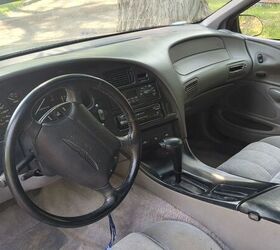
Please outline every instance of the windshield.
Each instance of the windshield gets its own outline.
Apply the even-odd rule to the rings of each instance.
[[[12,1],[6,0],[0,0],[0,56],[46,45],[62,42],[122,32],[135,30],[143,28],[151,28],[183,21],[187,23],[193,23],[201,21],[221,7],[226,4],[230,0],[16,0]]]

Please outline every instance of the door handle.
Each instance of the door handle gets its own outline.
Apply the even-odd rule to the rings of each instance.
[[[260,78],[262,78],[266,77],[266,72],[262,71],[258,71],[257,73],[256,71],[256,76]]]

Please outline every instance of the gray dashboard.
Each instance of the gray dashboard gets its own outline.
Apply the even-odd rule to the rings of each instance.
[[[147,135],[157,133],[156,129],[163,126],[167,123],[176,120],[171,128],[160,129],[159,136],[168,132],[177,131],[182,138],[186,137],[184,105],[192,99],[207,91],[247,75],[253,65],[247,51],[244,39],[221,31],[212,30],[200,25],[185,25],[183,26],[173,26],[112,36],[90,41],[75,44],[20,56],[0,61],[0,102],[7,102],[5,98],[16,91],[23,98],[30,90],[46,80],[58,75],[69,73],[85,73],[105,78],[106,73],[115,68],[124,69],[134,69],[135,74],[149,74],[159,88],[160,98],[157,100],[165,111],[160,123],[153,122],[148,126],[143,127]],[[129,87],[133,88],[142,85],[138,83]],[[17,105],[13,105],[10,109],[14,110]],[[148,129],[154,129],[150,133]]]

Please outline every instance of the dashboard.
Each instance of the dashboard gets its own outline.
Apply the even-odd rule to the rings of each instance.
[[[166,137],[173,136],[187,137],[185,122],[185,105],[203,93],[246,76],[252,67],[252,61],[247,51],[244,38],[221,31],[214,31],[200,25],[186,25],[181,27],[168,27],[113,36],[36,53],[24,55],[6,60],[0,62],[0,147],[2,147],[6,128],[13,113],[20,101],[34,88],[45,81],[60,75],[74,73],[88,74],[104,79],[119,89],[127,99],[135,112],[135,116],[142,132],[142,138],[143,150],[153,147],[161,140]],[[83,92],[83,103],[93,115],[105,126],[118,136],[127,133],[127,121],[123,113],[101,93],[86,88]],[[32,111],[32,118],[38,121],[53,107],[61,103],[67,102],[67,93],[62,88],[37,101]],[[58,112],[49,114],[47,118],[50,122],[57,119],[65,113],[64,109]]]
[[[104,79],[119,89],[131,105],[134,111],[136,120],[143,132],[143,148],[148,148],[153,146],[165,137],[174,135],[174,126],[173,122],[177,119],[176,113],[169,101],[170,97],[163,84],[153,73],[148,70],[141,67],[125,63],[115,63],[108,61],[100,63],[86,61],[84,62],[74,63],[38,69],[24,75],[22,79],[29,79],[20,83],[12,80],[7,83],[1,85],[2,89],[0,96],[0,119],[1,123],[0,128],[0,144],[2,147],[6,129],[12,114],[22,99],[34,88],[49,78],[59,75],[73,72],[73,68],[79,68],[79,72],[99,77]],[[106,95],[96,90],[90,89],[82,89],[81,94],[83,103],[96,119],[116,135],[125,135],[128,131],[128,123],[126,117],[117,105],[110,100]],[[66,90],[61,88],[54,91],[37,100],[32,109],[31,116],[33,120],[39,122],[43,119],[44,122],[54,122],[63,117],[67,112],[67,105],[62,105],[53,112],[49,112],[55,107],[63,103],[67,103],[67,95]]]

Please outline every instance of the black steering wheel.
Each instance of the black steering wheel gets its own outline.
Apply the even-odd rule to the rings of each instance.
[[[133,183],[139,167],[140,147],[139,133],[132,109],[125,97],[121,94],[119,90],[104,80],[89,75],[79,74],[70,74],[57,77],[47,81],[36,88],[24,98],[15,111],[8,126],[5,138],[4,157],[4,165],[6,180],[11,191],[18,204],[28,212],[33,217],[47,224],[60,227],[76,227],[88,225],[101,219],[117,207],[127,194]],[[36,171],[48,176],[57,175],[102,193],[105,199],[103,205],[94,211],[85,215],[72,217],[64,217],[51,214],[35,205],[25,192],[19,179],[19,168],[22,169],[24,165],[30,165],[36,161]],[[82,89],[99,91],[105,95],[120,108],[127,118],[129,131],[126,136],[116,136],[106,128],[90,113],[82,102]],[[59,104],[51,109],[37,122],[32,116],[32,111],[36,102],[45,95],[59,89],[65,89],[67,96],[66,102]],[[128,174],[123,183],[117,188],[111,187],[110,178],[115,170],[120,152],[124,152],[130,160],[130,165]],[[24,150],[26,157],[20,164],[16,166],[15,157],[15,146],[19,140]],[[49,115],[58,111],[63,114],[60,118],[52,121],[48,119]]]

